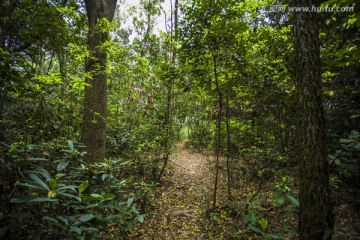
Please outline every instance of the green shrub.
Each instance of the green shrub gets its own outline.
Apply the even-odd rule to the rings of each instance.
[[[123,235],[130,231],[134,223],[143,222],[145,217],[138,209],[138,203],[143,197],[142,189],[138,190],[139,183],[134,182],[130,179],[123,179],[118,176],[122,168],[130,163],[122,160],[107,160],[103,162],[95,162],[90,164],[83,161],[83,157],[86,153],[77,149],[72,141],[68,141],[66,148],[54,150],[56,144],[52,143],[41,146],[17,144],[10,146],[7,156],[7,166],[3,160],[4,166],[16,173],[16,183],[12,191],[8,213],[3,213],[2,225],[5,226],[0,229],[0,236],[5,236],[9,239],[17,239],[31,236],[35,239],[95,239],[98,235],[115,234]],[[117,231],[110,233],[111,226],[116,226]],[[146,190],[151,192],[151,183]],[[8,183],[12,182],[8,177]]]
[[[354,130],[353,130],[348,137],[339,140],[340,145],[340,149],[336,150],[335,154],[329,155],[330,164],[336,171],[339,176],[344,180],[348,182],[352,182],[356,187],[359,183],[360,177],[360,133]]]

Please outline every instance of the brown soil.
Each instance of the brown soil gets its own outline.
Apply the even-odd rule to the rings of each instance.
[[[204,217],[204,213],[209,206],[210,202],[209,198],[213,183],[213,175],[209,167],[210,156],[192,151],[186,148],[184,142],[181,142],[176,145],[177,152],[176,156],[170,158],[169,167],[170,171],[165,177],[165,183],[161,188],[161,192],[155,202],[155,208],[146,218],[145,223],[137,226],[131,237],[134,239],[208,239],[208,222]]]
[[[143,224],[136,225],[129,239],[179,240],[186,239],[192,240],[209,239],[237,239],[249,227],[241,222],[236,216],[237,220],[222,208],[218,208],[220,218],[209,220],[205,213],[211,205],[214,174],[211,167],[213,160],[213,156],[186,149],[184,141],[176,144],[177,154],[170,158],[168,169],[159,188],[152,206]],[[297,239],[297,235],[290,230],[298,225],[295,213],[285,210],[291,207],[289,201],[282,207],[272,204],[270,200],[274,194],[274,182],[281,182],[280,177],[267,179],[263,184],[259,184],[259,180],[248,174],[237,172],[235,177],[241,178],[241,184],[232,188],[234,200],[246,202],[253,199],[255,194],[256,198],[264,200],[260,203],[263,209],[262,214],[264,218],[269,220],[269,231],[274,233],[278,232],[285,233],[288,239]],[[334,189],[339,194],[334,194],[334,198],[338,198],[336,214],[337,219],[335,230],[344,239],[359,240],[359,216],[350,209],[349,199],[343,199],[339,196],[350,196],[349,192],[344,189],[344,193],[340,193],[339,189]],[[218,189],[218,201],[227,196],[225,172],[221,171]],[[249,232],[242,239],[261,239],[261,236]],[[296,184],[290,184],[291,189],[297,189]],[[225,166],[224,158],[220,160],[220,165]],[[244,213],[244,206],[236,213]],[[284,230],[284,225],[288,225],[289,230]],[[282,227],[278,230],[276,226]]]

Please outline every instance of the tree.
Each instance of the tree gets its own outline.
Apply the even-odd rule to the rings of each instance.
[[[87,146],[87,150],[89,154],[88,160],[94,161],[97,160],[101,160],[105,158],[106,144],[106,127],[107,105],[107,75],[106,71],[107,63],[107,55],[106,50],[103,45],[109,39],[109,30],[103,27],[104,20],[112,22],[116,6],[117,0],[105,0],[101,1],[93,0],[86,0],[85,3],[87,12],[89,29],[87,46],[88,46],[89,55],[85,62],[86,80],[87,85],[85,89],[84,109],[82,131],[82,141]]]
[[[328,239],[333,228],[333,218],[330,199],[329,176],[329,172],[327,158],[327,153],[324,111],[322,103],[321,68],[318,28],[315,12],[295,12],[294,17],[295,51],[295,75],[297,92],[298,110],[298,137],[300,164],[299,168],[300,178],[300,189],[299,198],[300,202],[299,223],[299,227],[300,239]],[[300,1],[294,1],[295,6],[302,7],[310,7],[314,5],[313,0],[302,0]]]

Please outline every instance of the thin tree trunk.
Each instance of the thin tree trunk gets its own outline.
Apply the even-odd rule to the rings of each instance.
[[[225,115],[226,123],[227,141],[227,146],[226,159],[227,177],[227,185],[228,197],[230,201],[232,199],[231,188],[231,167],[230,163],[231,151],[231,135],[229,119],[230,116],[229,111],[229,90],[227,90],[226,93],[226,104]]]
[[[88,45],[89,57],[86,59],[85,70],[87,74],[86,83],[90,85],[85,87],[84,109],[82,131],[82,140],[86,147],[89,154],[87,158],[90,161],[99,161],[105,159],[106,147],[106,127],[107,105],[107,73],[106,75],[107,57],[106,50],[100,47],[109,39],[109,33],[102,28],[99,23],[105,19],[111,22],[114,15],[117,0],[104,0],[100,1],[96,0],[85,0],[86,8],[87,12],[89,29],[87,45]]]
[[[298,110],[298,130],[299,152],[300,164],[299,168],[300,180],[300,190],[299,197],[300,201],[299,222],[299,227],[300,239],[309,240],[330,239],[333,226],[333,218],[330,198],[329,175],[329,171],[327,159],[327,153],[324,111],[322,103],[321,67],[317,20],[316,19],[316,14],[311,12],[299,12],[294,14],[295,54],[296,59],[295,66],[295,75],[297,92]],[[294,2],[295,6],[306,7],[312,7],[315,3],[310,0],[298,0]]]
[[[165,150],[164,161],[163,165],[161,169],[157,180],[159,181],[168,163],[168,162],[170,151],[171,139],[170,141],[172,129],[171,112],[172,91],[172,83],[171,79],[168,87],[167,98],[167,103],[166,116],[165,123],[166,129],[165,144],[164,148]]]
[[[282,120],[281,109],[279,105],[278,114],[278,121],[279,131],[278,131],[280,143],[281,145],[281,151],[284,152],[285,152],[286,147],[284,141],[283,133],[282,124],[283,124]]]
[[[215,154],[216,154],[215,169],[215,177],[213,193],[213,201],[212,210],[214,211],[216,210],[217,194],[217,190],[219,178],[219,162],[220,154],[221,134],[221,128],[222,110],[223,106],[222,105],[222,93],[220,90],[218,82],[217,67],[217,60],[215,55],[213,53],[213,68],[215,81],[216,85],[216,89],[218,93],[218,99],[219,109],[217,127],[217,136]]]
[[[165,146],[164,145],[165,150],[164,163],[160,171],[158,178],[159,181],[168,163],[169,156],[170,152],[172,133],[172,100],[173,90],[172,86],[173,82],[171,78],[168,83],[167,100],[167,106],[165,123],[166,127],[166,131]],[[176,34],[178,23],[178,0],[175,0],[175,14],[174,12],[175,17],[174,28],[173,27],[172,14],[171,17],[171,31],[175,31],[175,37],[176,39]],[[175,69],[176,55],[176,48],[174,44],[173,43],[173,32],[171,32],[171,45],[172,55],[171,64]],[[172,10],[172,0],[171,2],[171,12]]]

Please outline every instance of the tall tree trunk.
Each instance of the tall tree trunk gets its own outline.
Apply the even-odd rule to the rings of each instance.
[[[231,165],[230,160],[232,154],[231,143],[231,139],[230,122],[229,103],[229,89],[227,89],[226,92],[226,96],[225,115],[226,126],[227,142],[226,160],[227,178],[227,185],[228,199],[230,200],[232,199],[231,188]]]
[[[165,152],[164,159],[164,163],[161,169],[158,177],[158,181],[160,181],[162,175],[168,163],[170,153],[170,149],[172,144],[171,137],[172,139],[172,108],[173,108],[172,104],[173,86],[173,79],[169,79],[167,89],[167,98],[166,117],[165,121],[166,131],[166,136],[164,145]],[[175,41],[177,37],[176,30],[177,32],[178,22],[178,0],[175,0],[174,6],[175,10],[174,15],[174,24],[173,21],[173,15],[171,15],[171,32],[170,47],[172,52],[171,65],[171,69],[175,69],[176,68],[175,63],[176,65],[176,47],[174,43],[174,35],[175,37]],[[171,5],[171,13],[172,11],[172,1],[170,1]]]
[[[107,76],[106,72],[107,60],[107,55],[105,49],[100,47],[109,39],[109,33],[101,27],[101,22],[105,19],[110,22],[113,20],[117,0],[85,0],[86,8],[87,12],[89,29],[87,47],[88,45],[89,56],[86,60],[85,66],[85,70],[87,74],[86,79],[86,83],[90,85],[85,87],[84,112],[82,130],[82,142],[86,145],[88,153],[88,161],[102,160],[105,158],[106,144],[106,126],[107,104]]]
[[[216,87],[216,90],[218,94],[218,102],[219,110],[217,122],[217,133],[216,144],[215,153],[216,157],[215,164],[215,177],[214,181],[213,198],[212,210],[215,211],[216,209],[217,195],[217,191],[219,179],[219,162],[220,158],[221,138],[221,130],[222,110],[223,106],[222,99],[222,93],[219,87],[218,75],[217,70],[217,57],[212,52],[213,64],[213,70]]]
[[[327,239],[327,233],[331,233],[333,226],[333,217],[330,199],[329,172],[327,158],[327,151],[325,131],[325,124],[324,111],[322,103],[322,96],[320,56],[318,30],[316,17],[316,13],[310,12],[299,12],[294,14],[295,54],[296,59],[295,66],[295,75],[297,92],[298,108],[298,135],[300,164],[299,168],[300,178],[300,190],[299,197],[300,201],[299,222],[299,227],[300,239],[311,240]],[[298,0],[294,2],[295,6],[306,7],[311,8],[315,3],[310,0]]]

